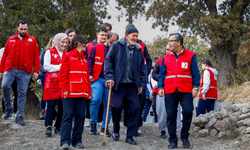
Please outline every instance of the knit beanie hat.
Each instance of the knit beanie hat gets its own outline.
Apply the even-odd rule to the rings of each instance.
[[[138,28],[132,27],[128,27],[130,28],[127,28],[125,33],[130,34],[130,33],[134,33],[134,32],[138,33],[140,32],[136,29]]]

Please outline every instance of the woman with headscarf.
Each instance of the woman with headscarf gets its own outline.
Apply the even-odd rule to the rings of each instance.
[[[68,149],[71,143],[74,147],[80,148],[84,148],[84,145],[82,143],[82,137],[85,115],[85,105],[87,100],[91,98],[91,86],[90,88],[91,83],[89,79],[89,74],[88,65],[84,53],[86,45],[86,38],[77,35],[72,39],[71,48],[66,54],[63,59],[62,64],[60,71],[60,85],[62,93],[64,110],[63,108],[63,115],[61,133],[61,149]],[[72,131],[72,119],[75,118],[75,125]]]
[[[62,62],[62,58],[63,56],[66,52],[68,45],[69,39],[68,41],[68,36],[64,33],[60,33],[56,34],[52,42],[56,45],[55,46],[46,51],[44,58],[44,68],[47,72],[45,80],[44,87],[43,99],[46,100],[47,104],[47,110],[45,120],[45,126],[47,127],[45,135],[50,136],[51,136],[52,132],[52,125],[54,117],[54,112],[57,101],[58,103],[58,112],[56,117],[56,121],[54,126],[55,128],[55,134],[60,134],[61,124],[62,114],[63,110],[62,110],[61,89],[59,83],[59,77],[60,77],[59,73]]]

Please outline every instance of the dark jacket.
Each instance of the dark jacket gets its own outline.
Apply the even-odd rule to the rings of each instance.
[[[123,73],[125,62],[124,56],[126,56],[126,50],[125,45],[126,47],[126,42],[125,37],[121,39],[112,44],[106,57],[104,61],[104,73],[106,80],[113,80],[115,83],[113,89],[117,90]],[[141,46],[137,43],[135,46],[135,49],[133,53],[133,66],[134,64],[133,71],[133,75],[135,82],[137,88],[146,86],[145,85],[145,80],[144,82],[145,74],[144,59]]]
[[[144,51],[144,55],[143,53],[145,60],[146,58],[147,71],[146,69],[147,76],[150,74],[152,66],[152,60],[148,52],[147,47],[145,44]],[[137,43],[142,42],[141,40],[138,40]]]
[[[45,50],[41,52],[40,57],[40,69],[38,78],[42,80],[46,79],[45,78],[45,75],[47,71],[44,69],[44,58],[46,50],[45,52]]]
[[[154,68],[152,72],[152,76],[155,81],[159,81],[159,77],[160,67],[158,63],[156,61]]]

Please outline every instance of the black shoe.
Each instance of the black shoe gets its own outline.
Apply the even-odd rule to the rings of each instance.
[[[20,125],[25,126],[25,122],[23,121],[23,117],[19,116],[16,116],[15,122]]]
[[[190,147],[190,143],[188,139],[181,139],[183,143],[183,148],[189,148]]]
[[[47,127],[45,135],[50,136],[52,135],[52,128],[51,127]]]
[[[61,135],[61,130],[56,128],[54,131],[55,134]]]
[[[168,145],[168,149],[172,149],[177,148],[177,142],[172,142]]]
[[[90,132],[91,134],[96,135],[97,133],[97,129],[96,125],[98,124],[94,123],[91,123],[91,128]]]
[[[106,131],[106,136],[111,137],[111,133],[109,132],[108,127]],[[105,128],[101,128],[101,130],[100,135],[104,135]]]
[[[120,140],[119,139],[119,134],[117,133],[112,133],[112,138],[116,141]]]
[[[10,118],[12,111],[12,109],[7,109],[3,115],[3,119],[7,119]]]
[[[132,139],[130,139],[126,138],[125,141],[126,143],[134,145],[138,145],[137,144],[132,137]]]
[[[160,139],[161,138],[166,139],[166,132],[165,131],[161,131]]]

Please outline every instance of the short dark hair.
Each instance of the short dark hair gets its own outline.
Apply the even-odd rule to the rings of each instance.
[[[155,57],[155,59],[154,57],[152,61],[155,62],[160,58]]]
[[[86,38],[82,36],[78,35],[74,36],[68,50],[69,51],[77,47],[78,43],[79,42],[83,44],[86,44]]]
[[[21,21],[18,21],[17,26],[19,27],[20,24],[27,24],[28,25],[27,21],[23,20],[19,20]]]
[[[125,29],[126,30],[131,27],[136,27],[132,24],[128,24]]]
[[[178,42],[179,40],[181,44],[184,49],[183,42],[183,36],[179,33],[172,33],[172,35],[171,33],[169,37],[173,35],[175,36],[175,40]]]
[[[75,32],[75,30],[71,28],[68,28],[65,32],[68,36],[71,32]]]
[[[119,39],[119,35],[116,33],[112,32],[108,34],[107,39],[111,38],[114,34],[115,35],[117,36],[117,41]]]
[[[101,32],[102,31],[108,33],[108,30],[104,27],[100,26],[102,27],[98,28],[97,33]]]
[[[202,62],[202,64],[205,64],[209,66],[209,67],[213,67],[213,66],[210,60],[208,59],[204,59]]]
[[[101,27],[105,27],[106,29],[107,25],[110,29],[111,31],[112,29],[112,25],[109,23],[106,22],[102,24]]]

